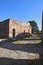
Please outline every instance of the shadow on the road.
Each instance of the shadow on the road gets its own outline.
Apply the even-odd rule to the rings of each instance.
[[[43,60],[38,59],[40,60],[37,59],[35,60],[33,59],[34,60],[26,59],[12,59],[12,58],[0,57],[0,65],[43,65]]]
[[[25,52],[34,53],[39,53],[39,54],[43,53],[42,50],[43,52],[43,46],[42,46],[39,44],[17,44],[10,41],[8,43],[8,40],[6,40],[1,42],[0,41],[0,46],[1,48],[5,48],[11,50],[17,50]]]
[[[8,58],[0,57],[0,65],[43,65],[43,46],[41,45],[42,41],[40,44],[17,44],[15,43],[14,45],[12,41],[14,40],[10,40],[6,39],[8,40],[2,41],[0,43],[0,47],[3,48],[11,50],[16,50],[25,52],[32,53],[38,53],[40,55],[40,59],[38,60],[39,59],[34,60],[30,60],[30,59],[28,60],[24,59],[26,60],[22,59],[14,59]]]

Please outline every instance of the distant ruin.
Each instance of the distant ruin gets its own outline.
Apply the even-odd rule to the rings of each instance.
[[[1,22],[0,23],[0,38],[14,38],[17,34],[25,32],[30,33],[31,33],[31,29],[32,29],[30,25],[30,23],[20,22],[18,20],[12,19],[7,19]]]

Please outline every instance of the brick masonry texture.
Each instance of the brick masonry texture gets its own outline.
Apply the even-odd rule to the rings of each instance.
[[[26,33],[31,33],[31,29],[32,29],[30,25],[30,23],[20,22],[18,20],[12,19],[7,19],[1,22],[0,23],[0,37],[11,38],[12,38],[19,34],[19,33],[28,32]]]

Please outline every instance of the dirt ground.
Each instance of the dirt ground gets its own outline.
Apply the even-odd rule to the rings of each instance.
[[[43,46],[41,44],[41,40],[17,40],[15,41],[14,39],[12,40],[5,39],[7,40],[1,40],[0,43],[0,65],[43,65]]]

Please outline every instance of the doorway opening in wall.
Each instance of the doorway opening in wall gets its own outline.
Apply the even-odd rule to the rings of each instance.
[[[25,31],[24,29],[24,33],[25,35]]]
[[[28,29],[28,33],[30,33],[30,29]]]
[[[15,38],[15,29],[13,29],[13,38]]]

